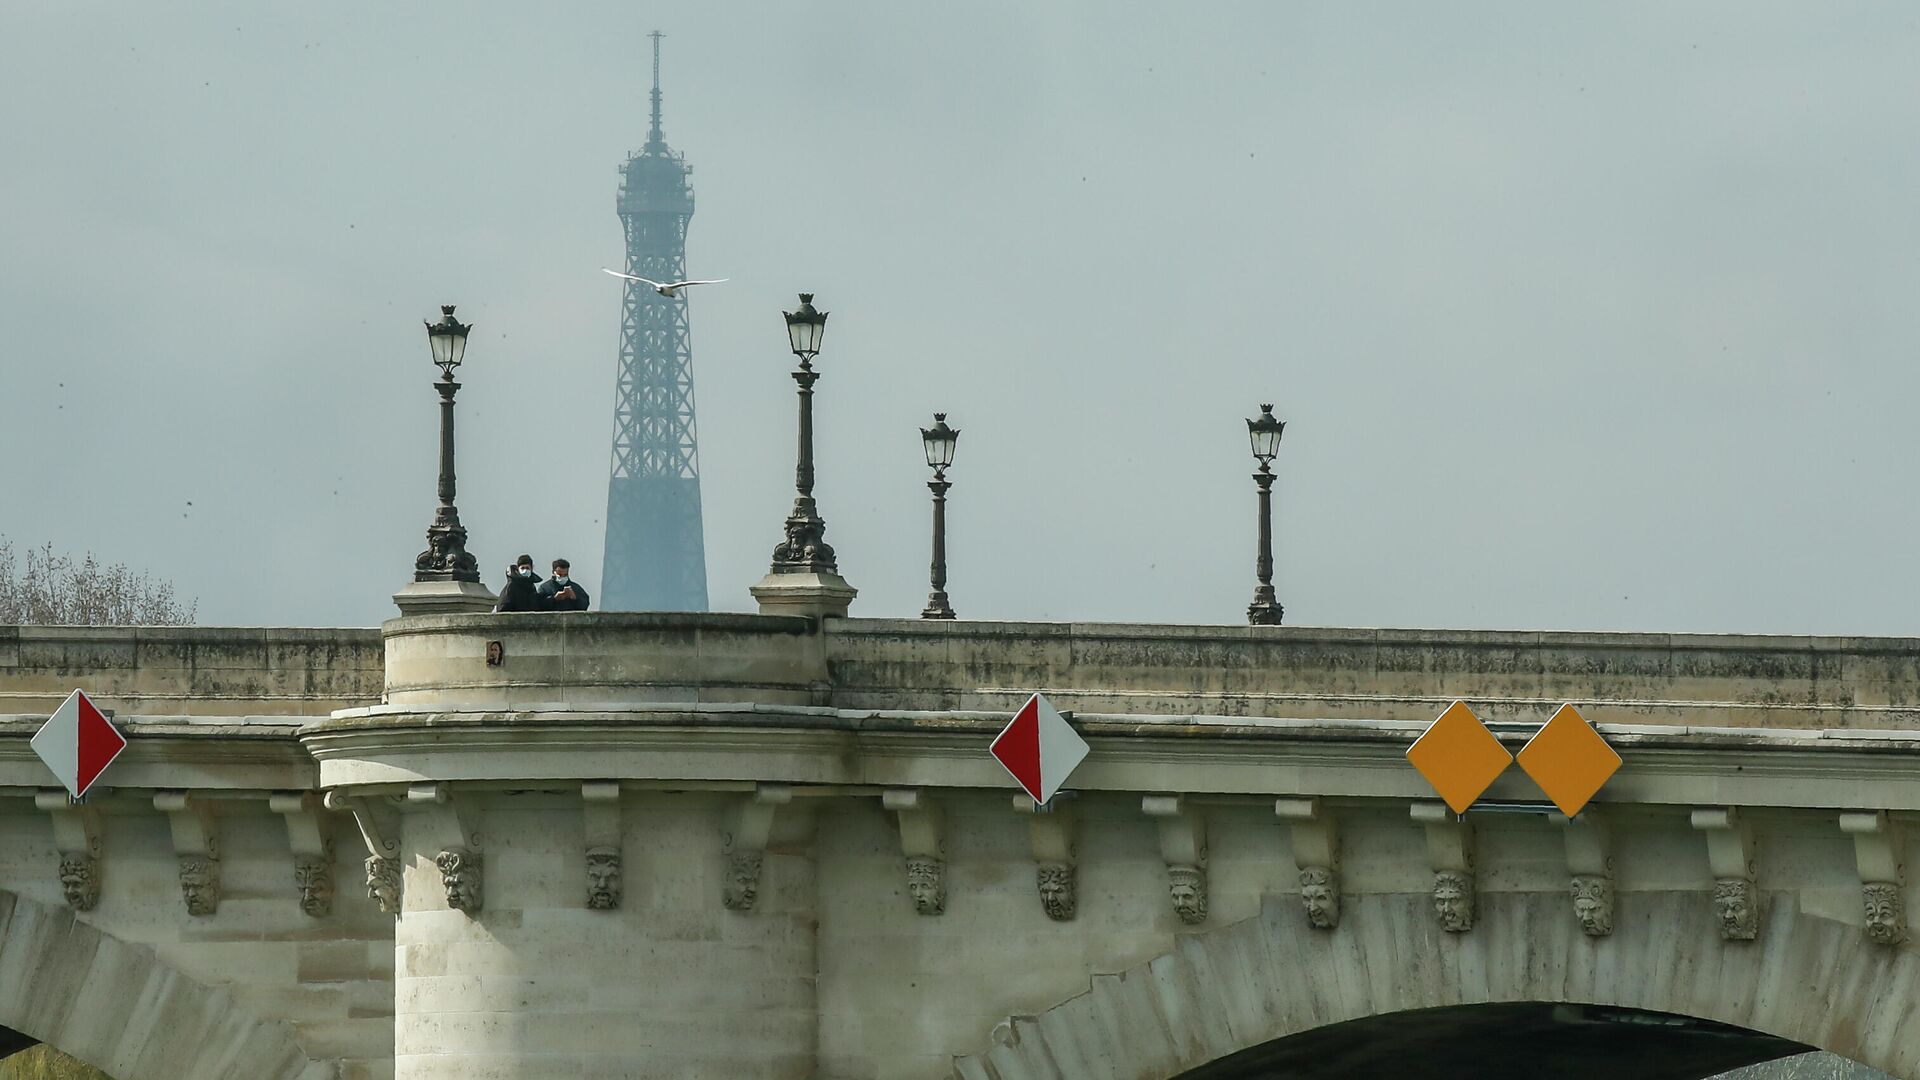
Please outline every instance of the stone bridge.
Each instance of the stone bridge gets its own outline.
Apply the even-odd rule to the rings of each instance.
[[[1526,1075],[1553,1054],[1555,1076],[1687,1078],[1818,1047],[1905,1077],[1920,1077],[1920,967],[1904,914],[1920,809],[1920,643],[1913,640],[940,622],[764,616],[571,613],[415,616],[373,630],[0,628],[0,1046],[45,1040],[123,1080],[634,1077],[1030,1080]],[[1569,821],[1515,768],[1463,817],[1447,813],[1402,755],[1432,717],[1463,698],[1515,749],[1563,702],[1577,703],[1626,761],[1592,804]],[[1036,689],[1070,711],[1094,748],[1064,797],[1037,811],[984,750],[1011,712]],[[82,805],[72,805],[27,747],[40,721],[76,685],[110,709],[133,745]]]

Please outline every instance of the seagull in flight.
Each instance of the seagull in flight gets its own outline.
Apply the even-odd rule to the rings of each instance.
[[[603,272],[616,277],[641,283],[651,287],[660,295],[670,298],[677,298],[682,290],[691,286],[724,282],[730,279],[686,280],[669,283],[663,283],[602,267]]]

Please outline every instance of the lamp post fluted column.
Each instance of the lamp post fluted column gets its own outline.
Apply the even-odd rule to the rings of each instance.
[[[1261,417],[1247,420],[1250,442],[1259,467],[1253,476],[1258,492],[1258,544],[1256,564],[1257,585],[1247,611],[1248,622],[1253,625],[1281,625],[1283,617],[1283,607],[1278,601],[1272,581],[1274,566],[1272,550],[1272,488],[1275,477],[1270,466],[1278,447],[1285,424],[1272,415],[1272,405],[1263,403]]]
[[[812,369],[810,356],[802,355],[799,369],[792,373],[798,389],[798,437],[795,505],[785,524],[785,539],[773,550],[772,573],[836,573],[837,565],[834,549],[824,540],[825,522],[819,515],[813,493],[815,477],[812,398],[819,373]]]
[[[785,313],[791,351],[800,361],[792,375],[797,385],[799,411],[795,503],[784,524],[784,538],[774,549],[769,573],[751,591],[764,614],[797,614],[817,617],[845,616],[856,591],[839,575],[834,550],[824,539],[825,525],[814,498],[813,389],[820,376],[811,363],[818,354],[828,313],[814,309],[812,293],[801,293],[799,310]]]

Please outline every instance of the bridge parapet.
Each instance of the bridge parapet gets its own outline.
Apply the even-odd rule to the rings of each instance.
[[[434,710],[515,710],[613,708],[636,702],[743,702],[790,705],[825,704],[828,674],[822,641],[806,618],[727,614],[655,613],[517,613],[494,615],[446,615],[392,619],[382,627],[385,649],[385,702],[396,707],[418,706]]]
[[[0,713],[46,713],[79,686],[102,707],[136,715],[310,716],[379,699],[383,650],[378,632],[368,629],[208,627],[82,627],[0,626]]]
[[[1786,637],[835,619],[817,625],[795,618],[723,614],[562,613],[408,618],[385,624],[387,704],[445,710],[608,709],[628,704],[716,702],[942,712],[1009,712],[1036,689],[1084,713],[1428,721],[1452,699],[1467,699],[1490,721],[1542,722],[1563,701],[1579,701],[1591,719],[1605,723],[1817,729],[1920,729],[1920,639]],[[499,666],[487,666],[489,642],[498,642]]]

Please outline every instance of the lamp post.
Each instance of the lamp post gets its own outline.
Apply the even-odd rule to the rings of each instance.
[[[1261,404],[1261,417],[1246,420],[1253,454],[1260,468],[1253,476],[1259,495],[1259,537],[1256,569],[1258,580],[1253,600],[1246,611],[1251,625],[1280,625],[1284,610],[1277,600],[1272,581],[1273,572],[1271,491],[1274,479],[1270,464],[1276,455],[1285,424],[1274,417],[1271,404]]]
[[[946,425],[946,413],[934,413],[935,426],[921,430],[927,464],[934,470],[934,478],[927,484],[932,492],[933,516],[931,579],[932,590],[927,605],[920,614],[923,619],[956,619],[946,591],[947,572],[945,550],[945,513],[946,493],[952,485],[945,478],[945,471],[952,463],[960,432]]]
[[[819,351],[828,314],[813,308],[813,294],[802,293],[800,310],[785,313],[791,351],[799,360],[799,367],[792,374],[798,388],[799,416],[796,479],[797,494],[793,510],[785,522],[785,539],[773,550],[772,574],[838,573],[833,548],[824,540],[825,522],[819,515],[813,495],[814,471],[812,408],[813,387],[820,375],[811,366]]]
[[[454,305],[443,305],[441,321],[426,323],[433,363],[439,367],[443,376],[433,384],[440,397],[440,442],[438,492],[439,504],[428,532],[428,548],[416,558],[415,582],[479,582],[476,558],[466,550],[467,533],[459,520],[455,499],[454,397],[461,384],[454,380],[454,373],[462,361],[471,326],[456,321]]]

